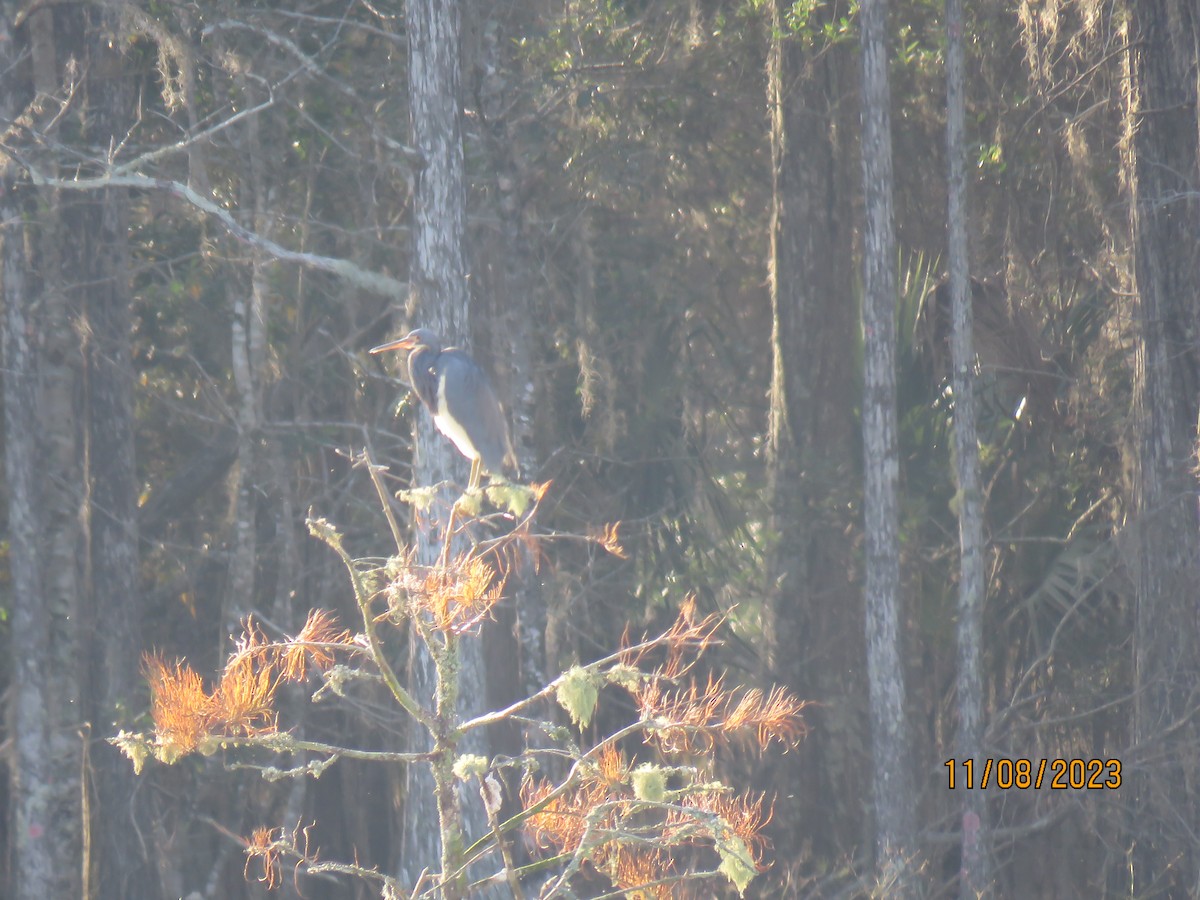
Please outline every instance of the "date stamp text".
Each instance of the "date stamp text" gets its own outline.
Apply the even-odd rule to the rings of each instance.
[[[957,789],[1040,789],[1045,786],[1055,790],[1117,790],[1122,784],[1122,763],[1116,759],[1028,759],[990,758],[982,760],[950,758],[944,764],[948,771],[948,789]]]

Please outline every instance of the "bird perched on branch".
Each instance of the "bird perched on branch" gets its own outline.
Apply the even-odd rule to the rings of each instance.
[[[395,350],[409,350],[408,365],[412,388],[433,417],[435,425],[472,464],[468,491],[475,490],[479,485],[482,469],[502,477],[504,468],[516,469],[516,462],[504,412],[485,373],[466,351],[456,347],[443,348],[440,337],[429,329],[417,328],[403,338],[372,348],[369,352],[373,354]]]

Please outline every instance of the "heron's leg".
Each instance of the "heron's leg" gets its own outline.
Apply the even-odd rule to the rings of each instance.
[[[481,461],[479,457],[472,460],[471,471],[468,488],[468,492],[472,492],[478,488],[481,477]]]

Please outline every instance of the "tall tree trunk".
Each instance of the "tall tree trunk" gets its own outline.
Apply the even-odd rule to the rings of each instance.
[[[490,0],[477,0],[468,34],[472,37],[473,87],[482,142],[491,174],[486,191],[499,226],[487,222],[476,245],[474,294],[487,313],[492,338],[491,351],[501,396],[508,398],[514,445],[521,473],[528,479],[536,475],[535,420],[537,391],[533,323],[538,321],[538,290],[534,275],[536,267],[522,198],[529,175],[521,130],[513,119],[520,107],[515,86],[520,84],[520,62],[513,53],[518,44],[510,22],[511,8]],[[496,609],[498,627],[484,631],[490,707],[499,708],[538,691],[548,682],[546,647],[547,611],[539,571],[531,558],[513,569],[508,582],[513,601]],[[514,722],[503,728],[505,747],[495,747],[497,752],[514,753],[545,737],[539,732],[522,735]],[[483,329],[475,328],[477,338]]]
[[[3,241],[3,343],[5,436],[4,453],[12,600],[7,659],[12,660],[9,720],[12,738],[9,795],[11,799],[9,865],[1,887],[6,896],[23,899],[67,893],[73,873],[66,870],[71,845],[69,820],[59,831],[56,775],[48,737],[57,711],[50,705],[50,612],[45,591],[41,547],[43,499],[39,487],[47,473],[40,440],[38,289],[30,256],[32,242],[29,187],[15,162],[8,156],[0,164],[0,237]],[[0,70],[10,74],[0,81],[0,119],[14,121],[32,95],[29,84],[16,76],[19,57],[30,48],[13,30],[17,5],[5,3],[0,14]]]
[[[1135,740],[1148,762],[1136,779],[1136,830],[1129,837],[1134,846],[1134,892],[1139,896],[1182,896],[1194,893],[1200,880],[1200,816],[1194,803],[1179,803],[1179,792],[1200,776],[1195,757],[1200,738],[1194,687],[1200,674],[1200,623],[1197,619],[1195,586],[1200,569],[1200,534],[1197,524],[1195,459],[1200,392],[1200,182],[1200,119],[1197,108],[1200,55],[1200,16],[1192,0],[1148,0],[1131,6],[1130,128],[1131,134],[1131,226],[1135,249],[1136,311],[1135,421],[1136,427],[1135,507],[1137,514],[1137,602],[1134,637],[1135,695]]]
[[[91,733],[90,769],[94,778],[94,804],[83,826],[90,829],[92,859],[84,857],[85,866],[84,897],[153,897],[161,893],[152,853],[144,839],[151,833],[148,791],[138,789],[128,761],[105,740],[119,727],[129,727],[128,712],[139,707],[142,605],[138,568],[137,491],[134,444],[131,296],[128,236],[128,193],[114,188],[83,196],[63,225],[63,241],[74,250],[69,274],[78,287],[82,322],[84,373],[84,521],[86,530],[85,611],[87,672],[84,682]],[[120,25],[102,9],[80,8],[80,37],[86,48],[88,145],[112,148],[123,142],[134,117],[133,75],[111,36]]]
[[[13,595],[8,656],[12,661],[12,708],[10,716],[13,738],[10,793],[11,799],[12,867],[4,885],[10,897],[32,897],[46,884],[54,883],[61,857],[55,845],[57,835],[46,834],[52,776],[49,766],[43,668],[48,664],[48,617],[43,597],[37,545],[40,503],[37,488],[39,474],[37,364],[32,318],[33,304],[25,247],[24,204],[15,165],[8,163],[0,177],[0,226],[3,236],[5,471],[8,504],[9,568]],[[0,34],[0,52],[15,47],[7,26]],[[0,114],[11,121],[7,102]]]
[[[968,261],[964,130],[965,106],[963,20],[962,0],[946,0],[947,62],[948,258],[952,316],[951,355],[960,556],[958,608],[958,665],[956,689],[958,720],[956,754],[963,759],[983,759],[982,613],[985,598],[983,518],[976,422],[975,368],[972,297]],[[960,898],[976,900],[989,889],[991,878],[984,792],[969,789],[962,792]]]
[[[789,2],[781,0],[770,5],[767,101],[771,115],[772,213],[768,282],[772,309],[772,370],[767,465],[774,543],[765,564],[768,610],[766,655],[771,680],[780,680],[800,696],[819,701],[808,717],[813,728],[802,747],[779,757],[777,782],[791,787],[776,806],[777,844],[795,846],[811,835],[817,855],[835,857],[859,843],[862,832],[860,811],[868,799],[858,776],[870,760],[849,758],[845,747],[866,745],[867,731],[847,740],[864,717],[867,696],[845,672],[865,665],[860,599],[847,577],[852,565],[835,515],[836,497],[853,476],[845,466],[852,453],[853,321],[851,241],[842,211],[847,203],[847,157],[837,119],[846,55],[843,47],[806,48],[786,27]]]
[[[7,897],[24,898],[45,897],[49,885],[70,886],[70,873],[63,870],[70,851],[69,830],[60,834],[52,822],[57,816],[56,779],[48,734],[55,710],[48,703],[50,618],[43,587],[39,543],[41,503],[37,486],[44,473],[38,442],[39,426],[33,291],[25,249],[24,198],[11,162],[0,177],[0,224],[3,234],[5,471],[8,506],[9,562],[12,600],[8,658],[12,660],[12,711],[13,754],[11,764],[11,869],[5,883]],[[6,38],[3,49],[16,46]]]
[[[69,249],[61,196],[29,197],[23,180],[6,161],[4,193],[5,261],[6,468],[9,481],[14,591],[11,639],[14,659],[13,898],[81,895],[80,727],[84,719],[79,688],[79,639],[82,480],[78,437],[80,365],[77,313],[64,264]],[[36,128],[57,110],[44,106],[23,108],[36,94],[49,98],[69,93],[60,89],[60,40],[82,57],[83,40],[74,15],[65,15],[60,26],[51,7],[31,11],[21,32],[8,34],[0,53],[12,54],[3,79],[3,101],[12,120],[28,113]],[[28,53],[33,89],[21,79],[21,57]],[[6,9],[6,30],[16,19],[16,9]]]
[[[262,490],[261,479],[267,468],[262,459],[262,380],[266,356],[269,257],[258,247],[251,250],[252,261],[249,295],[240,280],[231,280],[231,369],[236,396],[237,474],[233,489],[232,516],[233,544],[230,560],[229,588],[223,612],[244,615],[255,606],[256,594],[258,498]],[[267,209],[264,149],[260,136],[260,123],[256,116],[248,121],[243,138],[249,190],[242,193],[245,200],[252,198],[254,231],[264,237],[272,236]],[[247,79],[239,78],[241,91],[253,97],[255,93]],[[232,623],[221,621],[218,628],[223,639]]]
[[[898,450],[895,370],[897,281],[893,209],[893,180],[886,28],[887,0],[863,0],[860,16],[862,68],[862,152],[866,219],[863,236],[864,268],[863,328],[864,340],[864,393],[862,411],[865,476],[864,480],[866,636],[873,753],[873,779],[877,865],[882,882],[894,886],[892,896],[906,896],[915,858],[915,817],[903,670],[900,651],[900,577],[898,523]]]
[[[461,116],[461,20],[456,0],[408,0],[405,4],[409,46],[409,91],[412,144],[423,160],[414,182],[411,319],[434,329],[448,341],[469,336],[469,294],[465,256],[466,189]],[[427,766],[410,766],[405,804],[401,864],[403,876],[412,884],[424,869],[438,870],[447,848],[439,845],[439,831],[431,823],[461,816],[461,802],[455,790],[444,790],[435,798],[434,782]],[[417,484],[429,486],[448,481],[452,474],[465,484],[463,461],[436,431],[429,416],[421,414],[418,419],[414,473]],[[459,640],[460,665],[458,691],[460,715],[482,712],[480,704],[485,695],[481,646],[478,639],[468,634]],[[410,685],[418,699],[432,706],[435,691],[434,662],[411,628]],[[434,564],[441,545],[427,533],[417,534],[419,563]],[[471,832],[477,837],[487,825],[480,803],[468,805]],[[437,507],[444,528],[453,499],[450,490],[442,490]],[[409,747],[423,752],[431,748],[427,735],[415,733]]]

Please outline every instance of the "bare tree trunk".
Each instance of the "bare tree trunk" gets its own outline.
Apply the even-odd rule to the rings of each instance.
[[[910,872],[915,863],[915,817],[903,670],[900,651],[900,582],[897,484],[899,471],[895,371],[897,281],[893,210],[893,184],[886,29],[887,0],[863,0],[860,16],[862,67],[862,153],[865,201],[863,330],[864,336],[864,390],[862,419],[865,466],[864,502],[866,554],[865,589],[867,654],[873,752],[873,775],[877,868],[882,882],[889,885],[889,896],[906,896],[910,891]]]
[[[861,597],[848,581],[852,565],[834,515],[837,494],[853,477],[845,466],[852,453],[853,320],[851,240],[842,212],[847,201],[846,157],[837,122],[843,68],[848,61],[842,47],[807,48],[786,27],[789,2],[771,4],[768,64],[768,103],[771,114],[772,222],[768,280],[772,312],[772,370],[767,465],[774,543],[766,560],[766,659],[771,680],[778,679],[805,698],[821,702],[808,716],[813,729],[801,747],[778,758],[777,782],[790,787],[776,807],[777,844],[797,845],[810,835],[817,854],[835,857],[861,842],[861,810],[867,801],[862,779],[856,776],[870,761],[849,757],[846,746],[866,746],[866,692],[855,690],[861,680],[844,678],[846,669],[864,666]],[[850,729],[862,727],[857,739],[848,740]]]
[[[1194,687],[1200,674],[1200,626],[1196,618],[1195,587],[1200,570],[1200,532],[1197,525],[1195,457],[1200,396],[1200,303],[1200,154],[1200,116],[1197,111],[1200,52],[1200,16],[1191,0],[1151,0],[1131,5],[1130,129],[1132,154],[1129,175],[1137,293],[1135,391],[1136,436],[1135,499],[1137,518],[1137,602],[1134,637],[1135,695],[1135,740],[1148,764],[1135,776],[1137,813],[1130,840],[1134,847],[1134,889],[1138,896],[1193,896],[1200,885],[1200,816],[1194,803],[1179,803],[1179,792],[1200,777],[1196,762],[1200,736]]]
[[[4,886],[9,897],[32,897],[39,894],[42,885],[54,883],[61,859],[54,835],[45,835],[52,777],[47,742],[43,668],[48,664],[48,615],[44,604],[37,545],[40,503],[37,490],[39,468],[36,353],[32,343],[32,303],[25,246],[24,209],[15,166],[9,163],[0,177],[0,225],[3,229],[4,358],[5,472],[8,504],[9,562],[12,592],[9,658],[13,661],[11,718],[13,739],[10,793],[12,800],[12,868]],[[15,46],[6,26],[0,36],[0,53]],[[10,120],[7,103],[1,115]]]
[[[89,639],[96,645],[88,683],[92,692],[92,759],[98,802],[92,820],[96,873],[94,897],[151,897],[159,895],[157,872],[150,858],[153,851],[139,835],[148,836],[150,791],[139,785],[127,759],[104,740],[120,727],[130,727],[123,711],[136,709],[140,686],[143,602],[138,577],[138,544],[132,389],[134,384],[130,339],[126,198],[119,188],[102,194],[95,262],[97,278],[89,289],[87,304],[87,423],[89,559],[90,617],[95,627]]]
[[[52,820],[57,808],[54,762],[50,752],[49,731],[54,713],[48,704],[50,615],[46,601],[40,547],[42,499],[38,487],[46,474],[39,437],[37,290],[29,256],[33,237],[27,217],[30,189],[14,161],[7,157],[0,167],[0,236],[3,240],[3,343],[5,438],[4,444],[5,480],[8,508],[9,562],[12,595],[8,656],[12,660],[10,785],[11,813],[9,824],[11,863],[0,886],[7,897],[24,898],[44,897],[70,888],[70,873],[65,871],[70,843]],[[14,121],[31,95],[28,84],[13,75],[19,56],[29,48],[16,40],[11,24],[16,18],[15,5],[6,3],[0,13],[0,70],[11,74],[0,82],[0,119]]]
[[[965,103],[962,0],[946,0],[947,64],[948,254],[952,317],[951,354],[960,556],[957,641],[958,661],[956,692],[959,724],[955,751],[962,759],[983,759],[982,615],[985,597],[983,516],[976,420],[975,369],[972,297],[968,261],[964,131]],[[985,793],[971,789],[962,791],[960,898],[976,900],[991,888],[990,851],[987,834]]]
[[[11,162],[5,161],[3,198],[4,228],[6,473],[8,478],[14,588],[12,620],[14,731],[12,896],[18,899],[81,895],[80,731],[84,718],[79,689],[80,535],[81,483],[77,396],[80,380],[79,339],[61,251],[67,250],[59,196],[34,198]],[[22,35],[9,31],[17,10],[6,8],[2,54],[7,55],[2,101],[7,122],[28,113],[36,127],[55,110],[25,105],[37,95],[59,96],[60,63],[54,10],[44,7],[30,12]],[[30,56],[33,86],[20,79],[21,55]],[[76,53],[81,51],[82,37],[67,34]]]
[[[414,184],[413,256],[410,282],[412,289],[410,317],[435,330],[449,341],[469,336],[469,294],[465,256],[466,194],[461,115],[461,21],[456,0],[407,0],[405,5],[409,45],[409,91],[412,144],[423,160]],[[400,871],[411,884],[427,868],[433,872],[454,848],[439,846],[439,831],[431,823],[442,821],[444,837],[449,818],[461,816],[461,800],[453,788],[437,791],[427,766],[410,766],[405,804]],[[436,433],[429,416],[418,416],[415,470],[416,483],[431,486],[450,479],[452,472],[462,483],[465,466],[446,440]],[[459,642],[460,663],[458,693],[461,715],[480,713],[484,689],[482,654],[478,638],[467,635]],[[417,698],[432,706],[435,689],[434,665],[428,653],[411,628],[410,686]],[[418,561],[425,565],[434,563],[441,544],[418,533]],[[487,825],[480,803],[474,801],[467,807],[473,835],[479,835]],[[438,507],[444,528],[453,499],[449,490],[443,490]],[[428,736],[415,731],[411,749],[430,750]]]
[[[232,281],[231,368],[236,396],[237,467],[231,507],[233,536],[226,612],[242,616],[255,606],[258,498],[261,490],[260,480],[266,467],[262,458],[262,381],[266,352],[269,257],[260,247],[251,249],[252,260],[249,296],[240,282]],[[251,117],[243,137],[248,175],[249,194],[253,199],[254,232],[268,238],[272,235],[267,211],[264,148],[260,139],[258,117]],[[245,79],[239,79],[241,90],[253,96],[252,89]],[[222,640],[232,623],[223,620],[219,626]]]
[[[143,606],[139,577],[134,439],[131,295],[128,235],[128,192],[117,187],[81,197],[62,224],[62,237],[69,250],[70,290],[78,292],[83,344],[83,515],[86,543],[83,587],[86,604],[79,622],[87,670],[82,681],[90,727],[90,755],[84,773],[92,773],[94,798],[82,825],[90,831],[83,858],[83,897],[158,896],[160,891],[154,851],[149,845],[151,792],[140,788],[126,759],[105,740],[120,727],[130,727],[129,712],[139,706]],[[133,74],[111,36],[120,26],[101,9],[79,9],[78,40],[83,48],[87,81],[87,141],[95,147],[115,147],[123,141],[134,118]]]
[[[472,37],[473,83],[482,143],[488,154],[488,195],[498,227],[489,220],[476,246],[474,295],[487,311],[493,361],[501,396],[509,399],[514,445],[523,477],[534,478],[538,460],[535,446],[536,376],[533,324],[538,320],[538,289],[533,275],[536,270],[522,198],[530,172],[522,154],[523,142],[520,128],[511,120],[519,106],[514,85],[520,82],[520,67],[512,51],[517,42],[506,19],[510,8],[485,0],[473,4],[475,23],[467,31]],[[490,707],[497,709],[540,690],[548,681],[546,653],[547,610],[539,572],[531,558],[513,570],[509,582],[513,604],[497,608],[497,628],[484,631]],[[501,729],[506,746],[495,746],[496,752],[515,753],[530,742],[545,739],[540,733],[521,735],[516,723],[508,723]],[[483,329],[475,328],[477,338]]]

